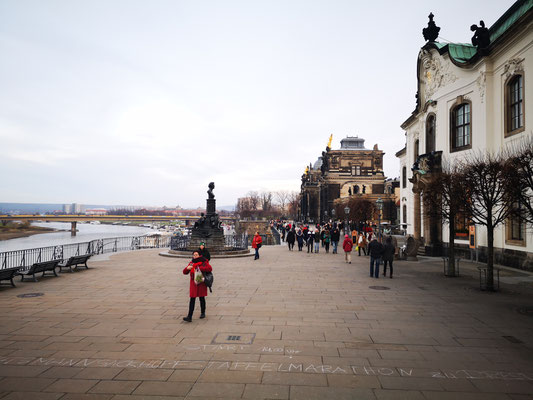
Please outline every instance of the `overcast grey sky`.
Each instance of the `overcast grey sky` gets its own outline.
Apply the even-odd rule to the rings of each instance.
[[[396,1],[286,0],[280,1],[80,0],[0,0],[0,202],[35,202],[203,207],[208,183],[215,180],[217,205],[230,205],[250,190],[299,190],[300,178],[307,164],[317,159],[333,133],[333,148],[339,148],[341,139],[349,134],[364,137],[367,149],[377,143],[385,152],[385,173],[389,178],[400,175],[394,153],[404,147],[405,137],[400,125],[415,108],[417,54],[424,41],[421,32],[433,11],[443,41],[470,42],[469,26],[482,20],[490,27],[514,2],[505,0]]]

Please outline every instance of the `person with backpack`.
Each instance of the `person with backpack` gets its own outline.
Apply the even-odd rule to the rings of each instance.
[[[199,254],[198,251],[194,251],[192,259],[186,267],[184,268],[183,273],[185,275],[189,274],[190,278],[190,292],[189,311],[187,316],[182,319],[187,322],[192,322],[192,317],[195,307],[196,297],[200,298],[200,302],[201,310],[200,319],[205,318],[206,306],[205,298],[207,295],[207,287],[203,273],[211,272],[212,268],[207,259]]]
[[[255,256],[254,260],[256,260],[260,258],[259,255],[259,249],[262,245],[262,239],[258,231],[257,231],[254,236],[252,242],[252,248],[256,249],[255,250]]]
[[[345,262],[351,264],[351,254],[353,246],[353,242],[348,234],[346,234],[343,243],[343,249],[345,253]]]
[[[368,253],[370,256],[370,277],[379,278],[379,268],[384,249],[382,243],[378,242],[377,238],[375,236],[370,243],[368,247]]]

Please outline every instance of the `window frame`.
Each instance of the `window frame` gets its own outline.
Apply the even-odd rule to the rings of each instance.
[[[525,81],[524,74],[521,70],[521,72],[514,74],[507,79],[504,86],[504,107],[505,111],[504,122],[505,126],[504,129],[504,137],[508,137],[523,132],[525,129],[525,116],[526,118],[525,110]],[[522,125],[517,128],[512,129],[513,114],[512,109],[513,105],[517,103],[513,103],[511,87],[518,79],[521,79],[521,89],[520,94],[521,98],[517,104],[520,104],[522,113]]]
[[[473,117],[472,102],[463,98],[462,96],[459,96],[457,100],[451,108],[450,111],[450,153],[460,151],[467,150],[472,148],[473,136]],[[460,127],[456,124],[457,118],[457,113],[460,108],[465,106],[468,105],[469,109],[469,122],[461,125],[460,126],[463,127],[469,126],[469,143],[465,145],[459,146],[456,145],[457,131],[458,127]],[[463,136],[464,139],[464,133]]]
[[[426,119],[425,144],[425,154],[433,152],[431,151],[436,151],[436,115],[433,113],[429,113]],[[428,147],[430,141],[429,140],[428,141],[430,128],[431,128],[432,132],[432,144],[433,149],[429,149],[429,145]],[[430,124],[430,121],[432,121],[432,124]]]
[[[505,243],[510,245],[526,247],[527,229],[527,225],[526,221],[517,214],[515,215],[511,214],[511,216],[506,220],[505,225]],[[522,238],[513,238],[513,228],[516,222],[519,227],[521,234]],[[519,210],[521,208],[520,203],[513,204],[513,208],[517,206]]]

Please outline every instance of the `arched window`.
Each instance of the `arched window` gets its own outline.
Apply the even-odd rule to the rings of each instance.
[[[454,108],[453,107],[451,114],[451,151],[457,151],[471,148],[472,137],[471,120],[471,104],[467,102],[463,102]]]
[[[406,188],[407,186],[407,169],[405,165],[402,169],[402,188]]]
[[[405,225],[407,222],[407,207],[404,203],[403,207],[403,211],[402,220]]]
[[[506,133],[511,134],[518,133],[524,129],[524,94],[523,75],[516,75],[510,79],[506,86]]]
[[[434,114],[430,114],[427,119],[426,122],[426,135],[425,139],[426,147],[426,153],[431,153],[429,152],[435,151],[435,143],[436,123],[436,119]]]
[[[419,139],[417,139],[414,144],[414,159],[415,163],[420,154],[419,147]]]
[[[360,189],[359,190],[359,186],[358,185],[354,185],[353,190],[354,190],[354,194],[358,194]]]

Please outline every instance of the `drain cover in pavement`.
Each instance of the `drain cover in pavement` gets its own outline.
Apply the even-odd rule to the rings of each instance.
[[[522,307],[517,309],[518,313],[529,316],[533,316],[533,307]]]
[[[27,293],[23,294],[17,295],[17,297],[22,298],[28,298],[35,297],[39,297],[44,295],[44,293]]]
[[[256,333],[248,333],[222,332],[218,332],[215,336],[210,344],[248,344],[246,345],[252,344],[255,338]]]
[[[388,290],[391,288],[384,286],[371,286],[368,288],[372,289],[377,290]]]

